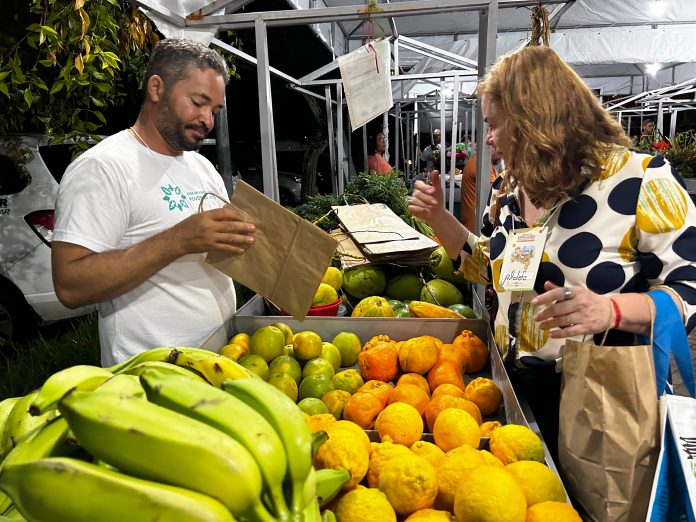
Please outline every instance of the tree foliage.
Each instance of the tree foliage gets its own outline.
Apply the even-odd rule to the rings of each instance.
[[[4,31],[0,44],[0,106],[3,116],[0,120],[0,136],[22,131],[33,131],[48,135],[57,143],[73,138],[81,148],[87,148],[86,138],[97,138],[96,134],[108,122],[105,113],[122,104],[126,96],[124,85],[137,85],[152,47],[159,40],[147,18],[126,0],[25,0],[14,4],[19,8],[28,10],[18,15],[18,23]]]

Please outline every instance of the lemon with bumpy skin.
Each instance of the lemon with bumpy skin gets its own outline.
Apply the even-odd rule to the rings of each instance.
[[[360,483],[368,471],[370,453],[365,442],[367,435],[363,433],[360,434],[353,430],[345,428],[337,422],[329,424],[326,428],[328,439],[319,448],[313,459],[314,466],[318,469],[343,469],[350,473],[351,479],[343,486],[343,490],[348,490]]]
[[[320,284],[316,291],[312,302],[312,306],[319,306],[326,305],[334,303],[338,300],[338,296],[337,291],[333,287],[328,284],[324,283],[320,283]]]
[[[526,522],[582,522],[581,518],[575,509],[570,505],[564,502],[546,501],[529,507],[527,511],[527,517]]]
[[[413,513],[404,520],[404,522],[452,522],[454,519],[452,514],[446,511],[431,509],[423,509]]]
[[[408,404],[399,402],[395,402],[387,406],[383,411],[379,413],[375,422],[375,428],[378,432],[381,440],[387,440],[410,447],[414,443],[422,438],[423,432],[423,422],[420,413],[412,406]]]
[[[403,516],[432,506],[438,492],[438,483],[435,469],[424,459],[414,454],[404,458],[393,459],[386,464],[379,477],[378,484],[379,489],[384,492],[396,513]]]
[[[397,522],[396,513],[383,492],[375,488],[357,488],[345,494],[339,501],[335,510],[335,514],[338,522]]]
[[[396,458],[398,459],[408,457],[411,453],[409,449],[402,445],[393,443],[390,441],[384,441],[380,443],[371,442],[371,449],[369,465],[367,477],[369,487],[377,487],[380,474],[388,462],[392,459]]]
[[[421,440],[416,442],[409,448],[413,453],[425,459],[432,465],[437,468],[440,462],[445,455],[444,451],[434,444],[426,441]]]
[[[526,500],[523,492],[512,475],[503,468],[495,466],[482,466],[473,469],[466,476],[460,487],[456,491],[454,501],[454,512],[457,522],[526,522],[527,510]]]
[[[532,506],[535,504],[546,501],[551,501],[564,502],[566,498],[565,490],[558,476],[548,467],[544,464],[534,461],[519,461],[507,465],[504,468],[514,476],[524,492],[528,506]]]
[[[440,413],[434,422],[433,433],[435,444],[444,451],[448,451],[459,447],[466,444],[477,450],[480,443],[480,429],[474,418],[466,411],[456,408],[447,408]]]
[[[509,424],[496,429],[491,433],[489,445],[491,453],[502,461],[505,465],[521,460],[531,460],[543,463],[546,460],[542,443],[538,436],[527,427],[521,425]]]
[[[470,470],[485,465],[485,461],[478,451],[466,445],[447,452],[442,458],[436,468],[439,485],[438,494],[435,503],[435,507],[452,512],[456,490],[463,484],[466,476]]]
[[[329,285],[335,289],[336,291],[340,290],[343,284],[343,274],[341,270],[335,267],[331,266],[327,268],[321,282]]]

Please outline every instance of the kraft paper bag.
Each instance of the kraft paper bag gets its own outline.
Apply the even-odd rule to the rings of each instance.
[[[568,339],[565,345],[559,427],[559,463],[569,490],[594,521],[631,522],[645,520],[659,449],[659,411],[652,345],[632,346],[600,346]]]
[[[210,251],[205,261],[245,286],[264,297],[300,321],[306,317],[316,291],[330,262],[338,243],[334,238],[316,226],[278,204],[243,181],[237,181],[230,205],[240,213],[243,220],[256,225],[255,242],[242,255],[234,255],[219,251]]]

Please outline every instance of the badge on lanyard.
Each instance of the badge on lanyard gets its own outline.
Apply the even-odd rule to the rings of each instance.
[[[511,230],[509,233],[500,274],[499,286],[508,291],[530,291],[534,289],[534,285],[541,261],[547,237],[547,228],[543,226],[523,229]]]

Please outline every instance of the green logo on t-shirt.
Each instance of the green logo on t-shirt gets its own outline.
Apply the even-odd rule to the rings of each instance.
[[[163,200],[168,202],[168,207],[170,211],[172,211],[177,208],[181,211],[185,208],[190,208],[185,194],[181,190],[178,186],[167,185],[169,186],[162,186],[161,188],[164,193]]]

